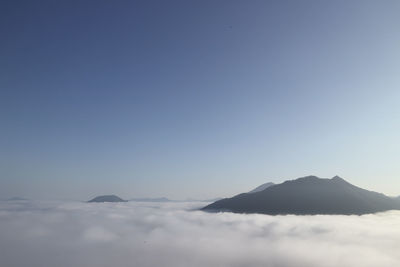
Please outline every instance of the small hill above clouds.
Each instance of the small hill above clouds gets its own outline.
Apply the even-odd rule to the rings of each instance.
[[[400,201],[393,199],[382,194],[362,189],[351,184],[337,176],[330,179],[325,179],[314,176],[307,176],[275,185],[254,193],[244,193],[233,197],[220,200],[213,203],[203,208],[202,210],[209,211],[227,211],[239,213],[255,213],[270,214],[274,215],[279,214],[296,214],[300,215],[319,214],[342,214],[346,215],[355,214],[359,215],[396,209],[400,209]]]
[[[101,195],[103,196],[98,196],[94,198],[93,199],[88,201],[90,203],[94,203],[111,202],[126,202],[126,200],[124,200],[115,195]]]
[[[276,184],[272,183],[273,182],[267,182],[269,183],[265,183],[248,192],[249,193],[254,193],[262,191]]]

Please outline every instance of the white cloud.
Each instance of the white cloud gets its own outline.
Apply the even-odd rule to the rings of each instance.
[[[0,266],[8,267],[71,266],[83,267],[96,266],[136,266],[140,267],[161,266],[172,267],[223,266],[330,267],[389,267],[400,266],[400,212],[396,211],[364,216],[282,216],[248,215],[225,213],[207,213],[191,210],[204,203],[128,203],[108,204],[88,203],[0,202]]]
[[[115,240],[117,237],[110,231],[108,231],[102,227],[96,226],[95,227],[91,227],[85,231],[83,235],[84,239],[90,242],[109,242]]]

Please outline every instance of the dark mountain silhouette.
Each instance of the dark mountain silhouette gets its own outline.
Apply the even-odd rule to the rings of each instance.
[[[400,209],[400,202],[382,194],[366,190],[355,186],[336,176],[331,179],[324,179],[313,176],[308,176],[299,179],[287,181],[283,183],[272,186],[262,191],[251,193],[246,193],[240,194],[231,198],[221,199],[201,209],[205,211],[227,211],[239,213],[258,213],[275,215],[280,214],[295,214],[300,215],[323,214],[341,214],[346,215],[355,214],[359,215],[384,211],[395,209]]]
[[[274,185],[275,185],[274,183],[270,182],[266,183],[265,183],[248,192],[249,193],[254,193],[265,190],[265,189]]]
[[[98,196],[94,198],[93,199],[88,201],[90,203],[95,202],[99,203],[100,202],[126,202],[126,200],[124,200],[115,195],[104,195],[102,196]]]

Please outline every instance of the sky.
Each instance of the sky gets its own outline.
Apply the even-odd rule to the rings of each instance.
[[[116,194],[125,198],[136,197],[203,198],[224,197],[250,190],[265,182],[279,182],[312,174],[327,178],[338,175],[358,186],[392,195],[400,195],[400,141],[400,75],[400,1],[377,1],[2,1],[0,13],[0,198],[19,196],[38,199],[86,199],[103,194]]]

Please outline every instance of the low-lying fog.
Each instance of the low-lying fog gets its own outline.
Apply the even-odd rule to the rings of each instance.
[[[141,267],[153,266],[157,267],[236,266],[250,267],[254,266],[301,267],[344,267],[348,266],[361,267],[389,267],[400,266],[400,211],[394,211],[372,215],[358,216],[284,216],[246,215],[226,213],[207,213],[191,210],[205,205],[202,203],[101,203],[4,201],[0,203],[0,266],[9,267],[41,267],[46,266],[69,267],[91,267],[95,266],[114,267],[130,266]]]

